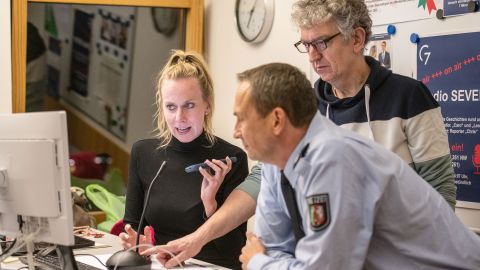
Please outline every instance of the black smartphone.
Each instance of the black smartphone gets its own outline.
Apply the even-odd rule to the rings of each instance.
[[[201,163],[192,165],[186,167],[185,170],[186,173],[190,173],[198,171],[200,167],[205,168],[203,169],[211,168],[205,163]],[[234,163],[237,161],[237,158],[235,157],[229,157],[233,164]],[[226,159],[221,159],[222,162],[226,163]]]

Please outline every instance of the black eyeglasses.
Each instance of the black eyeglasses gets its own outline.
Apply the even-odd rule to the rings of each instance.
[[[299,41],[294,44],[294,45],[300,53],[308,53],[311,46],[313,46],[317,51],[318,52],[325,50],[327,47],[327,42],[328,42],[337,36],[341,34],[341,32],[339,32],[327,38],[323,39],[319,39],[308,42]]]

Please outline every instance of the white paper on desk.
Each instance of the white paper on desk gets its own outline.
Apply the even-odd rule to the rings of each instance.
[[[92,256],[88,255],[75,255],[75,260],[98,268],[107,270],[107,268],[103,265],[96,259]],[[93,255],[96,257],[105,264],[108,259],[111,255],[112,254],[105,254],[103,255]]]
[[[183,267],[184,268],[180,267],[170,268],[171,269],[182,269],[197,270],[201,269],[202,270],[217,270],[228,269],[222,267],[216,266],[212,266],[211,264],[193,259],[188,259],[185,263]],[[154,256],[152,256],[152,264],[151,269],[159,270],[163,270],[168,268],[165,268],[156,260]]]
[[[96,241],[94,246],[90,246],[88,247],[75,249],[76,251],[80,251],[92,249],[103,248],[111,247],[111,245],[101,243],[97,242]]]

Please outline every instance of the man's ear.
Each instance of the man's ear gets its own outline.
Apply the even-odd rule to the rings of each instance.
[[[364,28],[360,27],[356,27],[353,33],[352,39],[353,37],[354,51],[355,53],[359,53],[363,55],[364,50],[366,42],[365,37],[366,37],[366,33]]]
[[[287,117],[286,113],[282,108],[278,107],[277,107],[272,110],[271,115],[273,134],[275,135],[279,135],[285,128]]]

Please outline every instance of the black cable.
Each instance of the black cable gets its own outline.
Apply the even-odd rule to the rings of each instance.
[[[9,253],[10,250],[15,246],[17,239],[18,238],[15,238],[9,247],[4,251],[3,252],[0,256],[0,258],[4,255]],[[17,215],[17,221],[19,224],[19,231],[23,233],[22,229],[23,227],[24,222],[21,215]]]
[[[11,244],[7,249],[2,252],[2,254],[0,254],[0,258],[6,254],[10,253],[9,252],[13,247],[14,246],[15,246],[17,239],[15,238]]]
[[[140,236],[144,221],[144,217],[145,213],[147,207],[151,189],[154,183],[157,179],[160,174],[162,173],[167,161],[163,161],[161,165],[156,174],[152,180],[147,190],[146,197],[144,201],[143,209],[142,211],[137,230],[136,247],[136,251],[138,254],[139,250],[139,244]]]
[[[21,215],[17,215],[17,221],[19,224],[19,228],[20,232],[24,233],[23,232],[23,226],[24,222],[22,217]]]
[[[75,257],[80,256],[89,256],[93,257],[101,264],[106,267],[107,267],[99,258],[92,254],[74,254]]]

